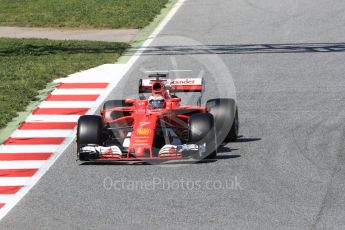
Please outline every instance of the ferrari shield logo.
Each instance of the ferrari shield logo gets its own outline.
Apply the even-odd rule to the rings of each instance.
[[[150,134],[151,130],[147,128],[140,128],[136,130],[136,134],[142,136]]]

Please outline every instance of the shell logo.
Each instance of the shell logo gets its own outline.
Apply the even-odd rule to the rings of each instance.
[[[140,128],[136,130],[136,134],[141,136],[150,134],[151,132],[151,130],[147,128]]]

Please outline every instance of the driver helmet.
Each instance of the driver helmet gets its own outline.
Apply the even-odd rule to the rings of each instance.
[[[150,96],[148,100],[151,107],[151,108],[155,109],[159,109],[164,108],[164,104],[165,102],[163,97],[161,96]]]

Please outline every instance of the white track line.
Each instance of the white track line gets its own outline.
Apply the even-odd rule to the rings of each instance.
[[[18,198],[19,194],[18,193],[16,194],[0,195],[0,203],[10,203],[15,202]]]
[[[46,160],[29,160],[31,161],[25,160],[17,161],[0,161],[0,169],[37,169],[41,167],[42,165],[46,163]]]
[[[17,138],[20,137],[67,137],[73,133],[73,130],[16,130],[15,132],[11,134],[11,137]]]
[[[13,186],[28,185],[30,183],[31,177],[0,177],[0,186]]]
[[[95,83],[97,82],[106,83],[117,84],[117,83],[125,73],[127,70],[128,65],[127,63],[125,64],[106,64],[102,65],[83,71],[70,75],[66,78],[63,78],[55,80],[54,82],[73,83]],[[110,84],[108,86],[109,89]],[[104,90],[106,91],[105,87]]]
[[[102,94],[105,90],[103,89],[56,89],[50,94],[55,95],[98,95]]]
[[[19,190],[15,196],[11,196],[7,201],[5,206],[0,209],[0,220],[19,202],[40,179],[49,169],[68,147],[71,145],[75,138],[75,131],[71,136],[66,138],[62,144],[58,146],[42,146],[38,149],[39,145],[33,146],[35,148],[30,150],[30,146],[10,146],[15,148],[7,149],[8,150],[16,151],[23,150],[26,152],[31,151],[36,152],[43,150],[47,152],[55,152],[55,154],[48,160],[46,162],[32,178],[30,185],[26,186]],[[112,66],[105,66],[101,68],[103,72],[95,75],[86,72],[85,75],[101,76],[105,76],[105,78],[100,77],[96,80],[101,82],[108,79],[111,84],[107,87],[102,95],[97,101],[99,104],[106,99],[115,88],[119,81],[121,80],[134,64],[142,53],[143,49],[140,50],[136,52],[127,64],[116,64],[116,72],[112,71]],[[177,11],[183,4],[187,0],[178,0],[167,15],[152,33],[149,38],[144,42],[142,46],[144,49],[149,46],[154,39],[162,30],[165,26],[173,17]],[[91,82],[89,78],[79,78],[74,76],[78,76],[78,73],[63,82],[72,82],[77,79],[81,82]],[[56,120],[57,117],[52,116],[55,120],[44,120],[51,122],[56,121],[67,122],[72,120]],[[97,108],[96,106],[87,112],[89,114],[95,114]],[[32,116],[26,121],[34,121]],[[0,145],[0,153],[5,151]],[[40,118],[37,115],[34,119]],[[47,151],[50,147],[52,151]],[[92,71],[98,71],[98,68]],[[42,122],[44,119],[40,117]],[[78,121],[75,119],[71,121]],[[0,202],[2,197],[0,195]],[[63,117],[60,116],[59,119]],[[53,150],[54,148],[58,149]],[[32,150],[36,149],[36,151]]]
[[[43,101],[39,106],[39,108],[91,108],[96,105],[96,102],[94,101]]]
[[[0,148],[0,153],[49,153],[57,151],[57,150],[59,147],[59,145],[1,145]]]
[[[81,115],[30,115],[26,120],[26,122],[77,122],[80,116]]]

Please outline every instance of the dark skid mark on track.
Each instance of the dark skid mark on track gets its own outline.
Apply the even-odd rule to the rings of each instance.
[[[148,47],[144,50],[140,50],[142,53],[142,55],[185,55],[208,54],[254,54],[277,53],[320,53],[345,52],[345,45],[344,41],[339,43],[297,43],[275,44],[248,44],[226,45],[206,45],[184,46],[152,46]],[[125,55],[131,55],[135,53],[139,49],[131,48]]]
[[[333,184],[333,180],[337,171],[335,168],[332,174],[331,178],[328,184],[327,183],[327,187],[325,195],[324,195],[318,212],[314,220],[310,229],[312,230],[316,229],[317,225],[319,224],[321,219],[324,214],[325,209],[327,204],[327,199],[330,195],[330,191]]]

